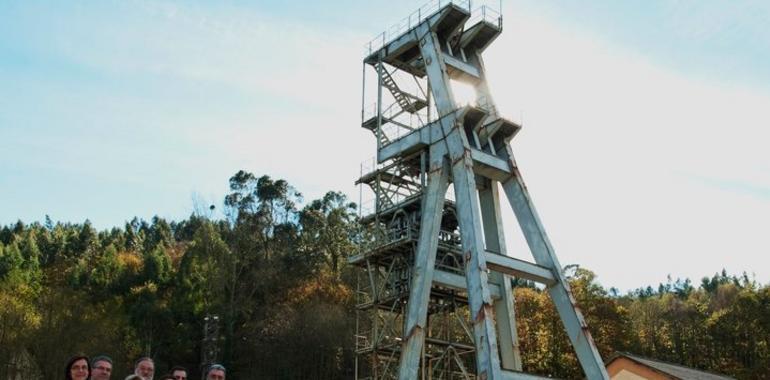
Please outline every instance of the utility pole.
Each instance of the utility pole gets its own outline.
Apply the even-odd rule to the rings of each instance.
[[[219,319],[218,315],[212,314],[207,314],[204,318],[204,324],[201,358],[201,369],[204,371],[210,365],[218,361],[219,347]]]

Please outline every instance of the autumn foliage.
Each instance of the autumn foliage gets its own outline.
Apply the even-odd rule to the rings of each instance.
[[[0,379],[12,378],[58,380],[67,358],[74,353],[109,354],[116,359],[114,379],[128,374],[132,359],[146,354],[155,357],[159,374],[173,365],[199,368],[205,315],[219,316],[219,358],[228,368],[228,379],[351,379],[354,366],[354,269],[346,265],[346,255],[354,251],[358,231],[356,206],[334,191],[305,204],[300,193],[285,181],[241,171],[232,176],[222,221],[200,213],[172,223],[157,217],[149,221],[134,219],[121,228],[98,231],[89,223],[18,223],[0,228]],[[605,359],[615,351],[624,351],[746,379],[767,379],[770,366],[770,288],[747,277],[720,273],[703,279],[697,287],[688,280],[670,280],[656,288],[644,287],[624,295],[599,286],[592,271],[573,266],[565,268],[574,294],[588,322],[600,352]],[[579,367],[547,292],[529,282],[514,282],[520,346],[526,371],[563,378],[581,378]]]

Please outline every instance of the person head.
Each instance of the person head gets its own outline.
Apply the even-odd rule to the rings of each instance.
[[[135,367],[134,374],[138,375],[142,380],[152,380],[154,376],[154,362],[152,358],[148,357],[140,357],[135,363]]]
[[[170,374],[172,378],[171,380],[187,380],[188,375],[187,372],[186,368],[180,366],[171,367]]]
[[[207,367],[204,380],[225,380],[226,372],[225,367],[219,364],[213,364]]]
[[[91,360],[91,380],[110,380],[111,376],[113,363],[112,359],[108,356],[104,355],[98,355]]]
[[[67,365],[65,371],[65,380],[85,380],[89,378],[90,372],[90,365],[88,357],[82,355],[78,355],[73,357],[68,360]]]

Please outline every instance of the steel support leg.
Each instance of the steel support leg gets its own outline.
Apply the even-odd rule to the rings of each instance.
[[[609,379],[601,358],[596,348],[585,321],[577,306],[553,249],[525,186],[518,169],[515,165],[510,147],[507,147],[513,175],[503,183],[503,189],[515,214],[530,249],[537,264],[550,268],[557,282],[547,289],[564,325],[587,379]]]
[[[450,156],[453,162],[452,171],[462,244],[470,314],[473,325],[476,354],[477,375],[479,379],[501,379],[502,375],[498,353],[495,328],[494,313],[489,288],[484,245],[481,233],[482,227],[479,205],[476,193],[476,185],[473,170],[473,163],[469,150],[465,149],[458,151],[456,140],[462,140],[462,133],[459,129],[455,129],[452,144],[455,148]]]
[[[450,80],[440,47],[440,42],[435,32],[431,31],[429,25],[425,23],[416,29],[422,56],[425,63],[425,69],[427,73],[439,117],[446,115],[455,111],[456,105],[452,89],[450,85]]]
[[[431,162],[429,170],[427,188],[422,203],[420,233],[417,250],[411,275],[410,296],[405,317],[404,330],[405,335],[400,356],[399,380],[413,380],[418,379],[419,367],[427,326],[427,310],[432,282],[441,220],[443,212],[444,199],[448,185],[449,168],[443,153],[431,148]]]
[[[512,370],[522,371],[522,367],[516,325],[515,302],[510,276],[497,272],[492,272],[489,277],[500,286],[501,297],[494,302],[495,313],[496,317],[502,368]],[[503,227],[499,201],[500,196],[497,182],[489,180],[487,187],[479,191],[479,195],[486,247],[488,251],[496,252],[502,255],[506,255],[506,246],[503,231]]]

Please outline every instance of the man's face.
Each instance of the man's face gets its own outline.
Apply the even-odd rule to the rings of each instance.
[[[144,360],[139,362],[134,373],[146,380],[152,380],[154,373],[154,363],[148,360]]]
[[[175,380],[187,380],[187,374],[185,371],[181,370],[174,370],[172,374]]]
[[[109,380],[111,376],[112,369],[112,365],[107,361],[98,361],[94,363],[91,375],[92,380]]]
[[[205,380],[225,380],[225,373],[223,370],[219,369],[212,369],[208,374],[207,379]]]

